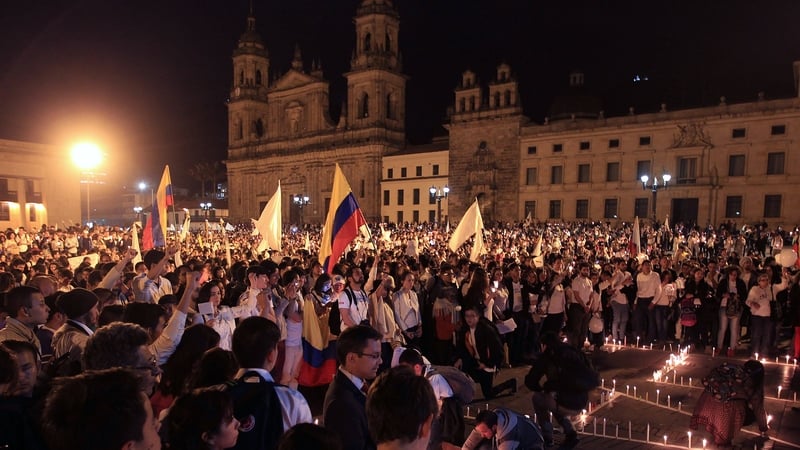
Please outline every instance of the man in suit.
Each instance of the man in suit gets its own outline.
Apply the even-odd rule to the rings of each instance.
[[[510,389],[512,394],[516,392],[517,388],[516,379],[510,379],[493,388],[493,380],[495,372],[502,362],[504,353],[501,341],[497,332],[490,322],[481,316],[476,305],[464,309],[464,325],[458,334],[458,360],[453,365],[468,374],[479,383],[485,399],[491,399],[506,389]]]
[[[326,394],[323,409],[323,421],[326,428],[339,434],[343,445],[343,450],[353,450],[376,449],[376,445],[371,438],[368,430],[365,406],[367,381],[375,378],[381,362],[381,333],[367,326],[357,325],[348,328],[342,332],[337,341],[337,357],[339,368]]]

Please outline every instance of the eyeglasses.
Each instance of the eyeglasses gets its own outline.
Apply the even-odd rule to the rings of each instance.
[[[382,359],[381,358],[381,353],[365,353],[359,352],[356,354],[362,357],[368,357],[374,360]]]
[[[158,362],[155,356],[152,356],[149,360],[149,365],[138,366],[133,368],[136,370],[148,371],[154,376],[161,374],[161,370],[159,366],[158,367]]]

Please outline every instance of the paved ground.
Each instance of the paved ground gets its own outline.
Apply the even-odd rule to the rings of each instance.
[[[595,366],[600,371],[604,386],[594,391],[584,426],[579,426],[581,441],[578,448],[587,449],[620,450],[652,448],[689,448],[689,419],[697,398],[701,393],[700,380],[714,367],[727,360],[742,363],[744,358],[726,358],[704,354],[689,354],[684,361],[661,382],[653,383],[653,371],[663,368],[671,353],[669,347],[659,350],[611,347],[609,351],[597,352],[591,356]],[[743,449],[762,448],[788,449],[800,448],[800,413],[791,410],[791,406],[800,406],[794,393],[789,388],[789,381],[797,368],[790,362],[777,363],[774,359],[766,363],[765,392],[767,396],[766,409],[772,417],[770,435],[773,439],[765,446],[754,425],[748,427],[734,439],[734,445]],[[519,389],[516,395],[502,396],[487,402],[479,398],[469,406],[468,417],[474,417],[478,410],[501,406],[532,415],[531,393],[522,383],[530,367],[518,367],[501,371],[498,375],[496,384],[512,377],[517,379]],[[320,414],[324,388],[313,391],[304,390],[315,415]],[[713,448],[709,434],[702,429],[692,433],[691,448],[703,449],[703,438],[708,439],[708,449]],[[614,394],[607,400],[615,385]],[[778,399],[778,385],[782,388]],[[476,393],[480,396],[480,389],[476,387]],[[556,434],[557,444],[561,436]]]

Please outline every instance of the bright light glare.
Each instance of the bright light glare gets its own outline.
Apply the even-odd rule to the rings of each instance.
[[[98,166],[103,161],[103,156],[99,147],[95,144],[87,142],[76,143],[72,148],[71,154],[73,162],[79,169],[89,170]]]
[[[140,191],[144,191],[146,189],[147,185],[144,181],[138,183],[138,187]]]

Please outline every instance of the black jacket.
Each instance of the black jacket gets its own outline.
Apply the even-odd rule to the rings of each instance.
[[[324,400],[323,411],[323,423],[326,428],[340,435],[343,450],[375,450],[376,446],[371,439],[368,428],[365,408],[366,396],[338,369],[336,374],[328,389]]]
[[[503,361],[504,353],[502,343],[495,327],[485,318],[481,317],[476,326],[475,333],[475,346],[479,356],[478,361],[489,367],[499,367]],[[464,323],[457,336],[457,350],[458,356],[463,362],[473,358],[469,352],[466,345],[466,335],[469,331],[469,327]]]

